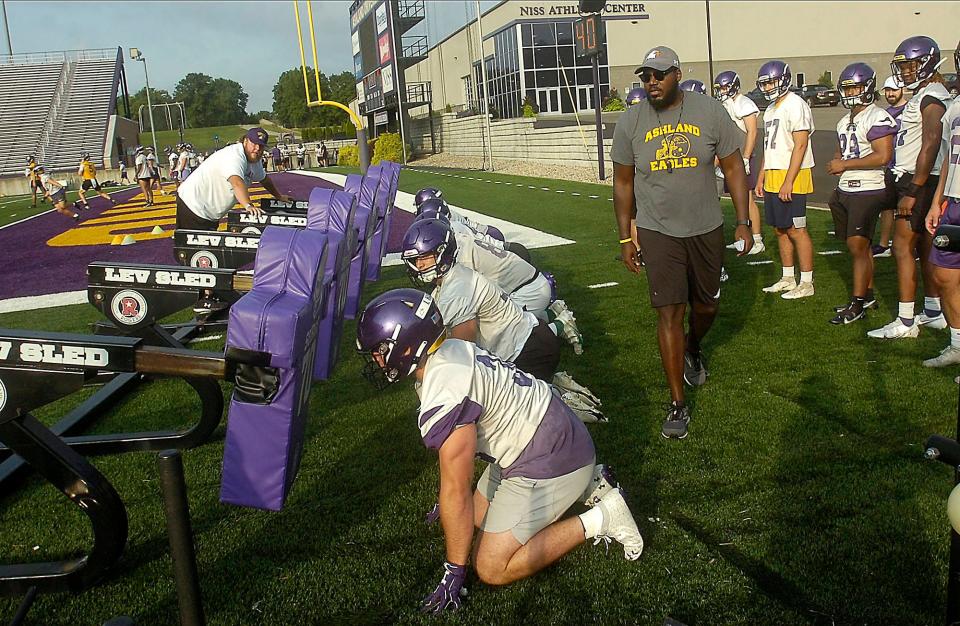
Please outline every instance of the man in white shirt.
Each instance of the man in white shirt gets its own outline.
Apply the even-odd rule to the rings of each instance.
[[[261,128],[253,128],[247,132],[241,143],[228,145],[204,161],[180,187],[177,202],[177,229],[216,230],[222,217],[238,203],[249,213],[259,215],[263,212],[251,202],[248,187],[253,183],[260,182],[269,193],[282,200],[289,201],[290,197],[279,192],[264,171],[261,162],[262,151],[267,144],[268,134]]]
[[[153,205],[153,191],[151,187],[152,176],[152,170],[145,151],[142,146],[137,146],[135,152],[135,175],[139,186],[144,196],[144,207],[149,207]]]
[[[297,163],[298,169],[303,169],[305,165],[306,157],[306,149],[303,143],[299,143],[296,149]]]
[[[380,389],[414,375],[421,404],[418,422],[424,446],[438,451],[440,470],[439,516],[445,537],[445,559],[441,581],[423,602],[422,611],[434,613],[459,609],[469,560],[482,581],[491,585],[504,585],[533,575],[589,539],[621,542],[626,560],[639,559],[644,542],[618,484],[604,466],[596,464],[596,453],[589,431],[551,391],[548,385],[472,343],[452,337],[445,339],[445,321],[433,297],[413,289],[397,289],[379,296],[366,307],[357,322],[357,349],[367,362],[362,374]],[[475,456],[489,464],[473,491]],[[561,519],[571,507],[581,502],[590,508],[585,513]]]

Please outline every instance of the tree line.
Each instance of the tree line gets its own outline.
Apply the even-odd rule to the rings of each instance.
[[[150,88],[150,100],[153,105],[183,102],[188,126],[193,128],[242,124],[256,124],[261,119],[269,119],[289,128],[332,126],[349,122],[349,117],[344,111],[332,106],[307,107],[301,67],[297,67],[281,73],[273,89],[273,110],[247,113],[248,95],[237,81],[224,78],[214,78],[202,73],[189,73],[177,83],[172,93],[164,89]],[[328,76],[320,72],[322,98],[346,104],[356,98],[355,78],[350,71]],[[144,106],[144,124],[147,124],[147,91],[145,87],[130,96],[131,118],[137,119],[139,107]],[[178,115],[171,109],[172,124],[168,124],[167,116],[160,109],[154,108],[154,122],[158,130],[171,130],[179,127]],[[311,99],[316,101],[314,69],[307,66],[308,79],[311,86]]]

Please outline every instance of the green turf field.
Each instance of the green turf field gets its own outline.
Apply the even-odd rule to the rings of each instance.
[[[691,395],[693,418],[688,439],[668,442],[659,435],[667,393],[658,358],[653,314],[648,305],[645,282],[620,267],[609,187],[481,173],[444,171],[517,186],[404,170],[399,186],[409,193],[427,185],[441,187],[450,202],[577,240],[575,245],[532,251],[537,266],[554,272],[586,339],[582,358],[567,350],[562,365],[602,399],[611,423],[590,426],[601,461],[615,465],[647,544],[640,561],[625,562],[620,548],[584,545],[535,578],[500,590],[471,582],[469,599],[455,620],[476,624],[619,623],[661,624],[667,615],[688,624],[930,624],[942,622],[948,553],[945,505],[952,481],[948,468],[922,459],[922,443],[930,432],[954,434],[957,394],[953,371],[929,371],[919,365],[946,345],[947,331],[924,331],[918,339],[882,344],[864,333],[888,321],[895,303],[893,259],[877,259],[877,280],[881,311],[850,327],[831,326],[832,306],[846,301],[849,270],[846,255],[816,256],[817,296],[793,302],[759,292],[779,275],[779,264],[748,266],[771,255],[728,259],[720,316],[705,345],[710,380]],[[336,376],[313,387],[312,414],[301,470],[286,510],[275,514],[218,504],[222,438],[184,454],[205,608],[210,624],[294,624],[419,622],[418,603],[438,582],[444,557],[442,532],[423,523],[438,488],[436,457],[421,445],[414,415],[418,400],[409,383],[378,394],[359,377],[360,361],[352,352],[354,324],[347,322]],[[41,596],[32,613],[33,624],[96,624],[123,613],[144,624],[175,624],[177,608],[154,459],[149,453],[95,459],[129,507],[130,535],[127,551],[114,573],[97,588],[79,595]],[[81,553],[90,537],[79,512],[34,478],[23,490],[0,501],[0,562],[33,561]],[[105,431],[185,422],[193,406],[183,384],[168,381],[120,406],[99,428]],[[99,316],[89,305],[0,315],[0,326],[81,331]],[[825,233],[832,228],[827,213],[811,210],[810,225],[817,250],[842,249]],[[366,291],[365,298],[410,283],[396,266]],[[12,616],[17,601],[0,599],[0,617]],[[593,290],[586,286],[613,281],[618,286]]]

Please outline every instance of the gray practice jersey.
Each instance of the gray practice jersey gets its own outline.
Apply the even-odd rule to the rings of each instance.
[[[895,163],[894,172],[898,174],[907,173],[913,174],[916,170],[916,164],[922,144],[922,119],[921,104],[924,98],[929,96],[941,101],[945,107],[949,105],[951,95],[941,83],[930,83],[923,88],[917,91],[905,106],[901,116],[901,126],[895,142]],[[936,161],[929,175],[939,175],[941,161],[939,150]]]
[[[461,263],[473,269],[494,283],[505,293],[510,294],[523,285],[530,282],[538,276],[539,272],[536,268],[513,253],[489,244],[470,235],[454,233],[457,243],[457,263]]]
[[[506,361],[512,361],[518,356],[538,321],[531,313],[526,313],[516,304],[508,299],[505,293],[491,281],[465,265],[456,262],[443,278],[440,285],[433,290],[432,294],[447,328],[452,328],[464,322],[477,319],[479,328],[477,345]]]
[[[615,129],[611,157],[615,163],[635,167],[634,188],[637,209],[636,222],[638,227],[677,237],[689,237],[712,231],[722,224],[723,218],[716,190],[714,158],[728,156],[743,147],[744,136],[722,105],[711,97],[685,91],[682,106],[658,113],[647,99],[633,105],[619,116]]]
[[[535,478],[548,478],[562,475],[591,462],[595,455],[592,441],[585,427],[564,405],[554,398],[549,386],[469,342],[449,338],[427,359],[422,384],[416,388],[422,404],[418,421],[424,445],[438,450],[455,429],[470,424],[477,424],[477,456],[500,467],[504,478],[517,475]]]
[[[895,134],[898,125],[890,114],[876,104],[870,104],[855,116],[845,115],[837,122],[837,132],[842,160],[865,158],[873,153],[871,141]],[[884,168],[879,169],[847,170],[841,174],[838,187],[842,191],[855,192],[883,190],[886,186]]]

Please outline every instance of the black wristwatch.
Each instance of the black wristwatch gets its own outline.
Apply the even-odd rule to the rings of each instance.
[[[741,220],[737,220],[736,225],[739,226],[744,225],[742,226],[752,227],[752,221],[748,218],[749,219]]]

